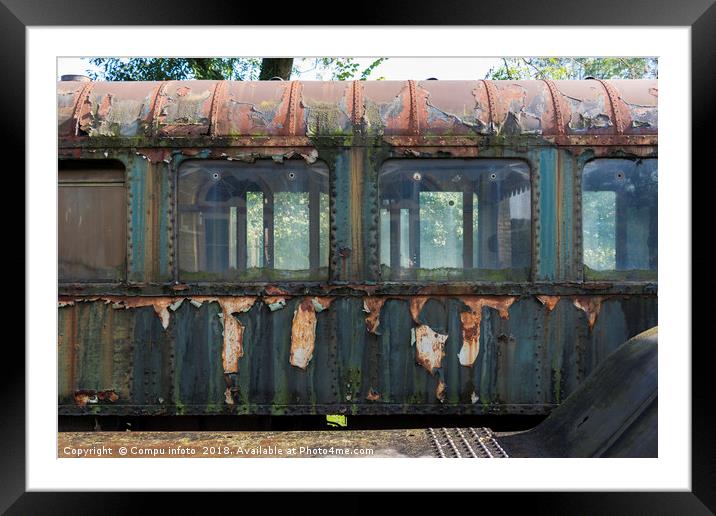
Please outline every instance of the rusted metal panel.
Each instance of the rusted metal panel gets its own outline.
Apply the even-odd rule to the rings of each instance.
[[[480,99],[478,91],[482,83],[478,82],[471,83],[466,81],[419,81],[416,86],[418,107],[419,127],[424,127],[425,134],[436,135],[461,135],[479,133],[486,133],[490,123],[486,119],[485,114],[489,119],[489,108],[485,99]]]
[[[220,81],[171,81],[167,85],[158,99],[157,117],[158,135],[162,137],[172,137],[208,135],[211,122],[211,110],[215,91]]]
[[[384,413],[544,413],[565,398],[618,344],[656,322],[656,297],[600,297],[600,314],[590,329],[590,315],[577,306],[590,305],[585,296],[569,296],[551,310],[535,297],[484,300],[456,297],[428,297],[417,316],[423,324],[415,323],[408,298],[383,298],[379,335],[368,331],[363,297],[332,296],[331,308],[317,316],[310,338],[300,342],[314,345],[305,369],[291,364],[296,313],[313,314],[330,301],[317,297],[288,298],[286,309],[271,311],[263,298],[237,300],[225,308],[212,298],[178,298],[146,301],[87,298],[62,299],[59,311],[60,412],[64,414],[109,414]],[[462,366],[459,354],[464,345],[462,316],[466,304],[485,304],[480,323],[479,349],[472,367]],[[226,312],[243,328],[243,347],[236,374],[224,365],[226,333],[219,316]],[[88,391],[116,393],[96,402],[78,403],[74,394]],[[161,314],[166,305],[171,323],[163,329]]]
[[[58,128],[58,136],[62,137],[73,136],[76,134],[76,125],[75,112],[78,101],[82,94],[88,87],[88,83],[69,81],[61,81],[57,83],[57,106]]]
[[[548,87],[543,81],[490,81],[490,85],[494,88],[494,108],[492,115],[494,131],[502,135],[512,135],[533,134],[537,135],[557,133],[556,127],[555,114],[552,97]]]
[[[656,80],[647,82],[624,80],[612,80],[607,82],[613,86],[617,93],[617,104],[623,118],[623,134],[655,134],[658,127],[658,84]]]
[[[463,344],[458,356],[461,365],[469,367],[473,366],[479,352],[480,328],[483,307],[488,307],[497,310],[503,319],[509,318],[509,308],[516,298],[509,296],[503,297],[465,297],[461,299],[469,309],[469,310],[460,314],[462,329]]]
[[[161,83],[157,82],[99,82],[90,82],[86,99],[78,99],[78,109],[77,136],[86,135],[90,137],[126,137],[147,136],[151,134],[152,114],[152,108]]]
[[[626,338],[656,324],[657,283],[581,282],[575,270],[579,245],[579,163],[594,156],[655,156],[657,126],[631,127],[631,120],[648,120],[656,106],[656,80],[646,90],[636,82],[612,81],[621,107],[623,134],[617,134],[608,92],[599,82],[568,83],[467,81],[453,85],[443,81],[316,84],[276,81],[268,83],[215,82],[195,88],[211,94],[197,104],[192,128],[182,128],[179,104],[164,112],[166,96],[177,95],[176,83],[136,86],[131,95],[110,84],[101,96],[91,86],[64,84],[64,131],[70,118],[86,120],[89,136],[61,137],[61,157],[121,159],[127,167],[128,282],[119,284],[61,284],[59,308],[60,413],[69,414],[529,413],[545,413],[562,401],[605,356]],[[306,160],[324,159],[331,169],[330,200],[331,283],[173,284],[173,174],[183,159],[208,158],[233,160],[286,159],[300,154]],[[515,157],[528,160],[532,166],[533,274],[532,281],[434,284],[376,283],[378,225],[376,170],[384,159],[407,156],[429,158],[439,155],[457,157]],[[514,298],[508,308],[465,309],[469,296]],[[603,106],[612,126],[580,129]],[[109,92],[114,93],[104,119],[92,118]],[[135,110],[131,116],[112,111],[127,96]],[[417,331],[429,373],[410,341]],[[177,128],[171,148],[156,131]],[[111,393],[98,403],[89,402],[93,393]],[[88,395],[84,406],[76,404],[75,393]],[[135,109],[147,99],[148,117]],[[294,342],[292,330],[306,328]],[[568,96],[581,99],[574,107]],[[130,153],[117,145],[132,145]]]
[[[302,121],[298,133],[310,136],[331,136],[352,134],[354,119],[353,111],[355,107],[353,102],[354,82],[329,82],[311,81],[301,83],[300,98],[300,103],[302,110]]]
[[[59,137],[80,136],[115,139],[143,137],[157,145],[157,138],[210,139],[264,138],[273,145],[286,143],[291,138],[330,138],[359,136],[402,137],[402,145],[415,145],[426,138],[434,144],[443,145],[461,138],[494,135],[506,137],[541,137],[653,135],[658,131],[657,108],[658,85],[656,80],[574,81],[356,81],[350,82],[212,81],[126,82],[60,82],[58,86]]]
[[[279,81],[226,81],[225,91],[223,95],[215,100],[218,111],[215,123],[214,136],[277,135],[289,135],[289,112],[291,83]]]
[[[362,122],[366,134],[379,135],[405,134],[407,128],[411,127],[410,90],[408,83],[403,81],[366,81],[364,85],[363,94],[364,112]]]
[[[364,311],[369,315],[366,315],[366,328],[368,332],[376,334],[380,322],[379,318],[381,309],[386,299],[383,297],[366,297],[364,300]]]

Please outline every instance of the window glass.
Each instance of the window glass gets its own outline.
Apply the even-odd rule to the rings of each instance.
[[[191,160],[180,166],[178,186],[179,198],[178,259],[181,279],[187,281],[323,280],[328,278],[329,209],[328,190],[328,170],[324,163],[308,165],[303,161],[291,160],[281,163],[265,160],[249,163],[215,160]]]
[[[658,184],[657,169],[657,159],[630,160],[626,159],[597,159],[587,163],[584,168],[582,181],[583,189],[582,201],[583,257],[585,279],[621,279],[634,280],[655,278],[658,264],[657,189]]]
[[[124,166],[119,162],[99,160],[59,160],[58,168],[58,277],[61,282],[116,282],[125,279],[126,248],[127,204]]]
[[[504,159],[442,160],[406,160],[388,160],[380,171],[380,252],[382,279],[386,281],[406,280],[429,281],[472,279],[483,280],[528,280],[531,254],[531,214],[530,173],[527,164],[521,161]]]

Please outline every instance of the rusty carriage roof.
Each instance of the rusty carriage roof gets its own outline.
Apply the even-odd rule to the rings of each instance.
[[[375,138],[403,145],[439,144],[493,136],[535,136],[552,143],[593,144],[655,144],[658,131],[657,114],[658,80],[587,80],[578,81],[527,80],[523,81],[332,81],[178,81],[156,82],[85,82],[63,81],[58,83],[58,130],[61,146],[81,146],[96,142],[104,145],[183,146],[208,145],[213,141],[234,145],[312,145],[319,138],[342,138],[348,145]]]

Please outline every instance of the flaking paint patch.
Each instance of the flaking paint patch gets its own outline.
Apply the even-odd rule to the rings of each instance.
[[[412,342],[416,348],[416,362],[425,368],[430,374],[434,375],[434,370],[441,368],[442,359],[445,355],[444,346],[448,336],[447,334],[443,335],[436,332],[427,325],[421,325],[412,330]]]
[[[430,296],[415,296],[410,298],[410,313],[412,318],[415,323],[420,325],[422,323],[419,319],[420,312],[421,312],[423,307],[428,300]]]
[[[221,316],[224,328],[223,331],[223,347],[222,356],[224,371],[226,373],[238,373],[238,361],[243,355],[243,339],[244,327],[239,320],[234,317],[232,314],[246,312],[255,304],[256,297],[236,297],[234,298],[223,298],[218,301],[223,311]]]
[[[366,396],[366,400],[371,401],[379,401],[380,399],[380,394],[375,391],[371,388]]]
[[[512,296],[494,296],[490,297],[461,297],[462,302],[468,306],[470,310],[460,314],[463,338],[463,344],[458,356],[461,365],[472,368],[479,352],[480,328],[482,313],[482,308],[486,306],[499,311],[500,317],[504,319],[509,319],[509,308],[516,298]]]
[[[364,306],[363,310],[368,314],[365,319],[367,332],[378,335],[377,330],[380,323],[380,314],[382,307],[386,300],[384,297],[369,297],[364,298]]]
[[[436,389],[436,397],[441,403],[445,401],[446,386],[445,382],[441,379],[439,379]]]
[[[286,297],[271,296],[263,299],[264,302],[272,312],[281,309],[285,307],[286,303]]]
[[[537,295],[537,299],[547,308],[550,313],[553,310],[560,299],[560,296]]]
[[[152,306],[156,314],[160,319],[163,329],[167,330],[170,320],[169,307],[178,300],[174,298],[164,297],[145,297],[133,296],[129,297],[109,296],[98,298],[89,298],[75,299],[74,302],[82,302],[103,301],[107,304],[111,304],[114,309],[126,309]]]
[[[591,296],[589,297],[574,297],[573,302],[574,306],[587,314],[588,322],[590,330],[592,330],[596,322],[601,306],[602,302],[605,298],[601,296]]]
[[[88,404],[97,404],[103,402],[107,402],[114,403],[119,399],[119,395],[112,389],[98,391],[94,390],[79,390],[74,392],[74,400],[76,405],[81,406],[85,406]]]
[[[305,370],[312,358],[315,345],[316,329],[317,318],[316,313],[327,309],[334,298],[322,297],[312,297],[310,298],[304,298],[298,305],[295,310],[292,325],[291,333],[290,364]]]

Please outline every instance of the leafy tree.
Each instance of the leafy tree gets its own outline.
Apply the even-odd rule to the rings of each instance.
[[[553,80],[582,79],[589,77],[600,79],[627,79],[658,78],[658,62],[656,58],[553,58],[523,57],[521,58],[502,58],[502,64],[491,69],[485,77],[489,79],[503,80],[549,79]]]
[[[89,61],[102,70],[100,72],[88,71],[90,77],[95,80],[124,81],[153,81],[194,79],[199,80],[257,80],[262,66],[262,60],[257,58],[94,58]]]
[[[377,66],[389,58],[378,58],[373,61],[367,66],[361,70],[360,64],[355,61],[355,58],[324,58],[303,59],[314,65],[306,70],[300,71],[304,73],[313,69],[317,69],[326,74],[328,79],[341,81],[348,80],[353,80],[357,76],[359,80],[367,80]],[[378,81],[384,78],[379,76]]]
[[[386,58],[378,58],[362,69],[354,58],[321,58],[301,59],[301,64],[308,63],[308,68],[303,69],[295,65],[295,58],[233,58],[94,58],[89,61],[101,71],[88,70],[88,75],[95,80],[124,81],[153,81],[193,79],[198,80],[267,80],[277,77],[287,80],[313,70],[317,70],[332,80],[351,80],[357,77],[361,80],[366,80],[372,73]]]

